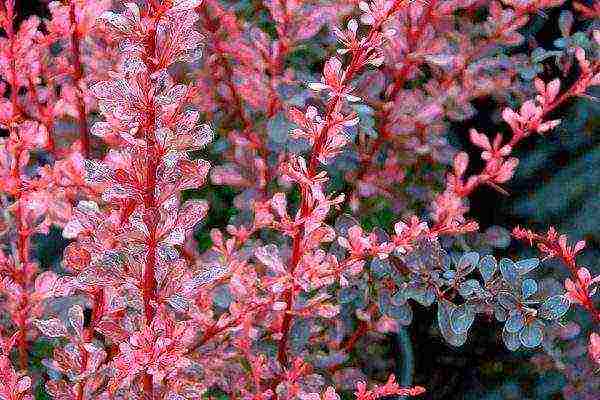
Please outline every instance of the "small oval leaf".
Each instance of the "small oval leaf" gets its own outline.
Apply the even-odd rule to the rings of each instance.
[[[512,333],[516,333],[520,331],[524,327],[525,323],[525,319],[522,313],[518,311],[511,312],[509,317],[506,321],[505,326],[506,331]]]
[[[519,303],[515,296],[511,293],[506,291],[500,291],[497,295],[497,300],[499,304],[507,310],[509,311],[514,309],[517,308],[517,307]]]
[[[536,319],[525,325],[524,328],[520,331],[519,336],[521,343],[524,346],[528,348],[534,348],[540,345],[543,339],[544,333],[544,324],[540,321]]]
[[[519,274],[515,264],[512,260],[506,258],[500,259],[499,266],[500,270],[503,277],[508,283],[514,286],[518,279]]]
[[[453,331],[457,334],[461,334],[466,333],[474,322],[475,314],[473,308],[468,305],[464,304],[457,307],[451,312],[450,317],[450,325]]]
[[[522,294],[524,299],[528,298],[536,293],[538,289],[538,285],[536,281],[532,279],[526,279],[522,284]]]
[[[481,289],[480,285],[478,281],[474,279],[470,279],[461,283],[459,287],[459,292],[461,296],[466,297],[471,295],[475,292],[481,290]]]
[[[485,283],[486,282],[490,281],[493,277],[497,270],[497,263],[495,259],[492,255],[487,255],[480,260],[479,267],[480,272]]]
[[[562,317],[568,310],[570,306],[570,300],[565,296],[560,295],[556,295],[547,299],[542,305],[539,310],[539,316],[545,319],[552,320],[558,319]]]
[[[494,308],[494,315],[497,321],[502,322],[506,321],[507,320],[508,312],[502,307],[498,305],[495,305]]]
[[[479,260],[479,254],[476,252],[469,252],[462,255],[458,262],[457,267],[457,273],[458,273],[464,276],[470,273],[477,267]]]
[[[449,344],[453,346],[458,347],[462,346],[466,342],[467,338],[466,333],[458,334],[453,331],[450,325],[450,316],[454,310],[455,306],[447,300],[441,299],[438,304],[437,316],[438,318],[438,325],[441,333],[444,338]]]
[[[45,335],[49,337],[55,338],[62,337],[67,337],[68,335],[67,329],[64,325],[61,320],[54,318],[46,320],[36,320],[34,323],[37,328]]]
[[[519,338],[519,334],[517,333],[513,333],[509,332],[505,329],[503,329],[502,334],[502,338],[508,350],[514,351],[518,350],[521,345],[521,342]]]
[[[524,275],[538,267],[540,263],[540,260],[536,258],[528,258],[530,259],[526,259],[518,261],[515,264],[519,274]]]

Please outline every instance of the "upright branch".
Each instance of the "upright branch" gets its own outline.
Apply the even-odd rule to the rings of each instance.
[[[521,241],[528,242],[531,246],[536,245],[541,253],[548,259],[556,258],[560,260],[567,268],[571,277],[565,281],[565,287],[568,295],[572,303],[578,304],[588,312],[596,324],[600,323],[600,310],[594,303],[592,297],[596,292],[595,286],[600,283],[600,276],[592,278],[589,271],[584,267],[579,266],[576,259],[578,255],[585,247],[585,241],[578,241],[574,246],[570,246],[567,241],[567,236],[559,234],[554,228],[550,228],[545,235],[540,234],[518,227],[513,230],[513,236]]]
[[[466,152],[459,152],[454,158],[454,171],[448,175],[447,189],[434,200],[434,219],[436,223],[434,229],[438,231],[457,230],[474,230],[476,226],[475,222],[465,223],[464,214],[469,210],[463,200],[481,185],[488,185],[506,194],[501,185],[512,178],[518,165],[519,159],[511,156],[516,145],[534,133],[545,134],[559,125],[560,120],[546,120],[549,114],[559,106],[572,97],[583,96],[588,88],[600,84],[600,61],[591,62],[586,59],[584,49],[578,48],[575,53],[581,69],[581,74],[573,85],[560,94],[560,79],[555,79],[547,84],[538,78],[533,81],[538,94],[535,99],[524,102],[518,112],[509,108],[503,109],[502,116],[511,129],[511,138],[506,142],[499,132],[492,141],[484,134],[474,129],[470,131],[470,141],[482,150],[481,158],[486,162],[482,171],[467,178],[465,174],[469,163],[469,158]],[[600,34],[596,34],[596,41],[600,46]]]
[[[149,103],[141,129],[145,142],[145,151],[146,177],[143,190],[143,198],[145,210],[143,218],[149,230],[148,235],[146,262],[143,277],[143,288],[144,310],[147,323],[153,320],[154,314],[154,306],[156,286],[155,276],[156,260],[156,246],[157,242],[156,233],[158,219],[156,199],[156,177],[158,161],[163,155],[157,147],[155,139],[156,113],[152,99],[148,99]],[[153,1],[153,10],[148,9],[150,19],[144,44],[144,51],[141,58],[145,64],[149,80],[151,76],[159,67],[155,61],[156,53],[156,26],[161,16],[159,6]]]
[[[195,224],[206,215],[208,207],[205,201],[191,200],[180,206],[181,191],[202,185],[208,171],[209,163],[198,159],[191,160],[188,152],[201,149],[213,138],[209,126],[198,123],[199,113],[191,107],[192,88],[176,83],[169,73],[169,67],[175,63],[195,61],[201,37],[194,29],[197,17],[193,10],[201,1],[152,2],[142,10],[135,3],[126,3],[124,13],[106,12],[100,17],[112,27],[124,52],[116,71],[110,73],[112,79],[98,82],[91,87],[92,93],[97,97],[106,120],[95,124],[92,131],[113,146],[104,160],[86,160],[87,181],[104,187],[102,201],[112,206],[102,210],[95,202],[81,201],[62,235],[79,239],[68,251],[84,263],[75,269],[82,288],[95,296],[100,308],[92,321],[97,329],[120,340],[130,340],[128,351],[121,351],[113,362],[118,374],[110,381],[110,390],[114,391],[135,381],[142,386],[146,398],[151,399],[166,392],[163,372],[144,364],[132,369],[129,359],[134,351],[144,352],[149,357],[160,357],[160,351],[154,348],[164,344],[157,337],[174,334],[179,341],[188,341],[191,337],[179,337],[171,331],[172,321],[164,311],[165,305],[178,289],[171,284],[187,265],[177,249],[190,235]],[[125,281],[134,282],[140,298],[142,323],[126,334],[102,329],[107,320],[119,321],[123,314],[109,308],[115,303],[106,303],[96,289],[103,282],[89,277],[92,270],[95,277],[102,277],[120,287]],[[121,274],[115,275],[115,267],[121,263],[127,264],[118,268]],[[89,333],[82,336],[85,344]]]
[[[82,153],[85,158],[89,157],[90,151],[90,139],[89,135],[85,102],[82,90],[84,71],[81,54],[81,40],[79,26],[77,18],[77,0],[70,0],[69,9],[69,19],[71,26],[70,42],[73,62],[73,78],[76,95],[77,109],[79,117],[78,125],[79,135],[79,139],[81,143],[81,149]]]
[[[15,11],[15,0],[10,0],[5,3],[6,16],[4,28],[9,42],[9,52],[10,74],[9,79],[11,87],[12,120],[9,126],[10,136],[14,139],[13,146],[11,176],[14,186],[14,190],[12,194],[14,198],[14,216],[17,233],[16,240],[16,255],[17,261],[15,273],[15,280],[22,286],[26,285],[26,272],[29,262],[29,240],[30,232],[24,220],[22,205],[23,183],[21,179],[24,160],[29,155],[23,154],[26,150],[24,141],[19,138],[18,123],[21,117],[18,96],[19,90],[17,64],[17,39],[14,28],[16,18]],[[16,317],[16,322],[19,328],[18,343],[19,361],[21,369],[26,369],[28,364],[26,312],[28,305],[27,297],[23,296],[19,311]]]
[[[373,3],[372,9],[364,3],[363,9],[370,28],[367,37],[357,39],[358,22],[352,19],[348,24],[348,29],[344,32],[337,30],[337,35],[346,48],[345,52],[349,54],[349,64],[345,69],[337,57],[330,58],[325,64],[322,82],[308,85],[315,91],[327,90],[330,97],[327,103],[325,117],[316,116],[316,110],[308,110],[305,118],[295,110],[292,119],[301,126],[308,128],[308,132],[295,132],[295,137],[306,137],[311,143],[311,147],[308,165],[301,159],[295,160],[294,164],[290,163],[290,175],[301,175],[302,180],[297,178],[300,188],[300,208],[298,212],[298,225],[292,237],[292,253],[288,273],[293,274],[302,258],[308,236],[315,227],[307,225],[311,220],[311,216],[324,201],[321,185],[327,180],[325,173],[317,171],[320,162],[325,164],[337,154],[345,144],[342,128],[358,123],[355,114],[343,115],[342,108],[348,101],[353,102],[361,99],[350,94],[354,89],[349,83],[367,65],[380,66],[383,60],[381,46],[388,32],[381,32],[387,20],[405,5],[405,1],[394,1],[383,4],[378,2]],[[281,329],[281,338],[278,345],[278,359],[282,366],[287,364],[287,343],[293,315],[294,300],[297,288],[292,286],[286,293],[284,300],[286,304]],[[330,204],[335,205],[341,198],[330,200]],[[307,123],[313,118],[318,124]]]

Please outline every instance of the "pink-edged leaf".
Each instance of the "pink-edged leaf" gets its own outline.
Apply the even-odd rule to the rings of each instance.
[[[30,390],[32,381],[30,377],[28,376],[22,376],[17,382],[14,389],[16,393],[16,394],[20,395]],[[22,397],[17,397],[20,398]]]
[[[323,76],[326,84],[332,86],[337,86],[340,82],[340,75],[342,67],[341,61],[336,57],[331,57],[325,64],[323,72]]]
[[[210,265],[212,266],[207,266],[204,270],[195,275],[190,279],[184,283],[183,288],[186,294],[190,294],[197,290],[200,286],[204,285],[209,284],[223,277],[228,271],[228,269],[222,266],[218,265]]]
[[[589,341],[588,350],[590,357],[596,364],[600,365],[600,335],[594,332],[590,336]]]
[[[546,102],[550,103],[551,102],[555,99],[558,94],[560,90],[560,81],[559,79],[555,79],[546,85]]]
[[[544,133],[548,131],[553,129],[560,124],[561,120],[552,120],[543,123],[538,126],[537,131],[539,133]]]
[[[127,18],[123,15],[108,11],[105,11],[99,18],[104,20],[111,25],[120,31],[124,33],[131,33],[134,26],[134,22],[130,19]]]
[[[170,12],[178,12],[192,10],[201,4],[202,0],[175,0],[174,2],[173,0],[173,4],[171,7]]]
[[[211,127],[207,124],[203,124],[197,129],[192,132],[192,139],[189,150],[198,150],[204,147],[214,139],[214,133]]]
[[[15,298],[19,298],[22,294],[23,290],[20,285],[13,280],[9,277],[4,277],[0,282],[0,292],[5,293],[11,297]]]
[[[285,267],[284,267],[279,255],[279,249],[274,245],[266,245],[268,246],[257,247],[254,253],[255,257],[262,263],[269,268],[274,272],[278,274],[285,274],[286,272]]]

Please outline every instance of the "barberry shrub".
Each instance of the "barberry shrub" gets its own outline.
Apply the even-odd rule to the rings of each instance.
[[[519,163],[513,149],[534,134],[550,135],[561,120],[551,118],[572,97],[591,101],[589,90],[600,83],[599,3],[563,6],[561,0],[496,1],[452,0],[295,1],[150,0],[130,2],[86,0],[50,1],[47,18],[19,16],[17,0],[4,0],[0,9],[0,130],[1,249],[0,254],[0,400],[34,399],[34,393],[62,400],[243,398],[248,399],[336,399],[352,391],[358,400],[422,395],[429,382],[395,381],[396,364],[389,354],[371,354],[411,324],[416,304],[435,310],[438,332],[450,346],[459,347],[475,334],[478,314],[496,319],[500,339],[510,350],[541,348],[551,355],[570,308],[584,311],[593,321],[586,346],[591,370],[600,366],[600,312],[594,298],[600,279],[576,261],[586,242],[570,243],[551,227],[545,235],[516,226],[511,236],[537,248],[544,259],[558,258],[571,275],[561,286],[539,279],[540,258],[506,257],[511,234],[497,226],[480,233],[477,221],[469,218],[469,196],[484,185],[506,194]],[[495,137],[473,127],[467,139],[481,151],[482,162],[472,162],[448,140],[453,123],[469,121],[477,112],[474,100],[493,97],[499,110]],[[558,26],[562,36],[548,50],[536,45],[533,21],[562,5]],[[36,243],[59,229],[68,243],[58,263],[42,263]],[[598,386],[569,388],[569,398],[598,399]],[[33,349],[43,343],[52,349],[41,361]],[[392,219],[372,212],[385,203]],[[549,70],[566,78],[546,80]]]

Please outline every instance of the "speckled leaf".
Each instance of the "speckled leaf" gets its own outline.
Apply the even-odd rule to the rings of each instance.
[[[60,319],[52,318],[47,320],[38,320],[34,321],[35,326],[45,335],[49,337],[55,338],[62,337],[67,337],[68,333],[66,328]]]
[[[540,321],[536,319],[525,325],[525,327],[520,331],[519,336],[522,345],[528,348],[534,348],[540,345],[543,339],[544,333],[544,324]]]
[[[527,299],[528,298],[536,293],[538,289],[538,285],[536,281],[532,279],[526,279],[522,284],[522,292],[523,298]]]
[[[503,329],[502,334],[502,338],[508,350],[514,351],[518,350],[521,345],[521,342],[519,338],[519,334],[517,333],[513,333],[509,332],[505,329]]]
[[[495,305],[494,308],[494,315],[497,321],[502,322],[506,321],[507,320],[508,312],[504,308],[499,305]]]
[[[466,304],[455,307],[450,316],[450,325],[452,329],[455,333],[460,334],[467,333],[474,321],[475,315],[474,308],[467,304]]]
[[[512,310],[516,308],[519,303],[515,296],[511,293],[506,291],[500,291],[497,295],[497,300],[499,304],[507,310]]]
[[[437,316],[438,320],[438,325],[441,333],[444,338],[449,344],[453,346],[458,347],[462,346],[466,342],[467,338],[466,333],[456,334],[452,329],[450,325],[451,315],[454,310],[455,306],[447,300],[441,299],[438,304]]]
[[[556,295],[549,298],[543,303],[539,310],[540,317],[551,320],[559,319],[567,312],[570,306],[570,300],[564,296],[560,295]]]
[[[525,323],[525,319],[523,314],[519,311],[515,310],[509,314],[509,316],[505,323],[505,327],[506,331],[512,333],[516,333],[520,331],[524,327]]]
[[[479,291],[481,289],[480,285],[478,281],[474,279],[470,279],[461,283],[459,287],[459,292],[461,296],[466,297],[471,295],[475,292]]]
[[[485,283],[486,282],[490,281],[497,270],[497,263],[494,257],[490,255],[488,255],[480,259],[479,265],[479,269]]]
[[[517,283],[518,278],[519,274],[515,264],[512,260],[506,258],[500,259],[499,266],[500,270],[503,277],[509,284],[514,285]]]
[[[473,271],[477,267],[479,260],[479,254],[476,252],[469,252],[464,254],[463,254],[457,264],[457,272],[462,275],[466,275]]]

